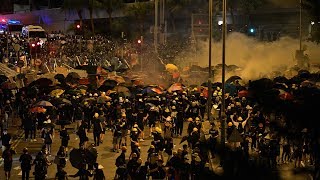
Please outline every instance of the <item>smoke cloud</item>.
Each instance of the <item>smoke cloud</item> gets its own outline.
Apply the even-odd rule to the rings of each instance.
[[[226,44],[226,65],[236,65],[240,67],[242,71],[232,72],[235,74],[227,74],[227,76],[236,75],[240,76],[244,80],[252,80],[264,77],[270,77],[271,74],[276,71],[283,73],[288,69],[296,64],[296,61],[294,60],[295,52],[299,47],[299,40],[286,37],[279,38],[280,40],[272,42],[262,42],[240,33],[232,33],[227,35]],[[196,61],[200,67],[208,67],[208,42],[204,41],[200,43],[201,51],[196,55],[196,59],[190,58],[182,64],[188,65],[188,61]],[[310,42],[303,42],[303,46],[308,49],[304,52],[308,54],[312,62],[316,63],[320,63],[320,50],[317,44]],[[222,42],[213,42],[212,49],[212,65],[222,64]],[[214,79],[221,82],[221,76],[217,75]]]

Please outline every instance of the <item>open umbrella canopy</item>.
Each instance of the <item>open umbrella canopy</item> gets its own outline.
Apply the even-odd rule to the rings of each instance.
[[[248,97],[249,95],[249,91],[245,90],[240,91],[238,93],[238,97],[242,98],[243,97]]]
[[[62,95],[65,91],[62,89],[56,89],[50,92],[50,96],[54,97]]]
[[[70,152],[69,159],[72,166],[77,169],[80,169],[82,165],[83,162],[84,164],[85,159],[81,158],[85,155],[83,155],[81,150],[76,148],[72,149]]]
[[[184,85],[180,83],[175,83],[171,85],[167,90],[168,92],[181,91],[183,90]]]
[[[171,73],[178,71],[178,67],[176,65],[172,64],[168,64],[165,66],[166,70],[167,71]]]
[[[226,81],[226,83],[231,83],[237,80],[242,80],[242,78],[238,76],[233,76],[229,77]]]
[[[17,88],[17,87],[16,83],[12,83],[8,81],[5,82],[1,84],[1,89],[9,89],[9,90]]]
[[[273,81],[273,82],[278,83],[283,83],[287,84],[289,81],[286,77],[282,76],[278,76],[274,78]]]
[[[154,87],[147,87],[143,89],[141,93],[143,94],[150,95],[156,95],[161,94],[164,92],[160,89],[162,88]]]
[[[117,86],[112,90],[115,91],[120,95],[126,96],[127,97],[131,96],[131,94],[130,90],[126,87],[122,86]]]
[[[37,113],[42,113],[46,112],[46,109],[42,107],[34,107],[30,109],[30,112]]]
[[[51,102],[47,101],[38,101],[40,102],[36,103],[36,106],[51,107],[53,106]]]
[[[118,75],[114,76],[111,76],[107,79],[112,80],[114,80],[118,83],[125,83],[126,82],[124,78],[121,76],[116,76]]]
[[[53,84],[53,81],[47,78],[41,78],[39,79],[38,79],[32,82],[27,86],[31,87],[33,86],[42,87],[47,87]]]
[[[144,82],[140,79],[134,79],[136,80],[132,80],[132,84],[135,86],[143,86],[144,84]]]
[[[97,71],[98,67],[97,66],[85,65],[81,65],[83,66],[78,66],[74,69],[79,69],[84,70],[89,74],[97,74]]]
[[[52,104],[56,106],[63,104],[70,105],[72,104],[70,100],[63,98],[55,98],[51,100]]]
[[[66,79],[80,79],[81,78],[79,74],[75,72],[70,72],[66,77]]]
[[[116,80],[112,79],[108,79],[106,80],[101,84],[103,85],[111,87],[115,87],[118,83]]]

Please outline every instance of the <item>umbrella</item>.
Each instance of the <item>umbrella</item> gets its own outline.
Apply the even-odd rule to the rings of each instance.
[[[41,78],[39,79],[38,79],[34,81],[29,84],[29,87],[34,86],[43,87],[47,87],[53,84],[53,81],[47,78]]]
[[[96,102],[96,99],[94,98],[86,98],[82,100],[81,104],[84,104],[85,102],[92,103]]]
[[[145,87],[147,88],[143,89],[141,93],[143,94],[152,95],[158,94],[162,94],[162,90],[160,88],[152,87]]]
[[[249,92],[247,90],[243,90],[238,92],[238,97],[242,98],[243,97],[248,97],[249,96]]]
[[[69,159],[72,166],[75,168],[79,169],[85,161],[85,159],[81,158],[85,156],[85,153],[84,155],[80,149],[78,149],[75,148],[71,150],[69,155]]]
[[[80,85],[76,87],[78,88],[76,89],[78,89],[82,90],[81,89],[87,90],[89,88],[85,85]]]
[[[281,89],[279,89],[279,98],[283,100],[293,100],[294,99],[293,95]]]
[[[282,89],[286,90],[287,88],[288,90],[288,86],[284,83],[275,83],[273,86],[273,88]]]
[[[230,83],[235,81],[238,80],[242,80],[242,78],[238,76],[232,76],[226,80],[226,83]]]
[[[113,89],[118,83],[116,80],[112,79],[108,79],[106,80],[105,80],[102,84],[98,89],[98,90],[103,91],[107,91]]]
[[[70,90],[66,90],[65,93],[65,94],[76,95],[82,94],[82,91],[78,89],[68,89]]]
[[[57,105],[65,104],[70,105],[72,104],[70,100],[63,98],[55,98],[51,100],[52,104]]]
[[[105,97],[101,96],[97,98],[97,102],[98,104],[102,104],[106,103],[107,99]]]
[[[136,86],[143,86],[144,84],[145,83],[141,80],[137,79],[136,80],[132,80],[132,84]]]
[[[62,95],[65,91],[61,89],[56,89],[50,92],[50,96],[54,97]]]
[[[65,76],[62,74],[56,74],[54,77],[54,79],[60,80],[61,79],[65,79]]]
[[[178,91],[182,91],[183,89],[183,85],[180,83],[175,83],[173,84],[169,87],[167,91],[170,92]]]
[[[66,77],[66,79],[80,79],[81,78],[79,74],[75,72],[70,72]]]
[[[46,112],[46,109],[42,107],[34,107],[30,109],[30,112],[37,113],[42,113]]]
[[[228,93],[232,96],[236,95],[237,91],[237,87],[233,84],[226,83],[228,84],[225,85],[225,89],[226,93]]]
[[[311,81],[306,80],[302,82],[301,82],[300,86],[301,84],[301,87],[312,87],[316,84],[315,83]]]
[[[289,81],[286,77],[282,76],[277,76],[279,77],[275,77],[273,80],[273,82],[278,83],[283,83],[287,84]]]
[[[53,105],[48,101],[38,101],[40,102],[36,103],[36,106],[41,106],[48,107],[52,107]]]
[[[114,79],[109,79],[105,80],[102,84],[103,85],[113,87],[114,87],[119,83]]]
[[[310,72],[306,70],[299,70],[298,72],[298,76],[301,78],[309,78],[310,76]]]
[[[241,136],[239,132],[236,128],[234,128],[228,140],[228,142],[243,142],[243,138]]]
[[[178,71],[178,67],[176,65],[172,64],[167,64],[165,67],[168,72],[172,73]]]
[[[125,83],[126,82],[124,78],[122,76],[114,75],[109,77],[108,76],[108,80],[113,80],[117,82],[117,84],[120,83]]]
[[[130,91],[127,87],[121,86],[117,86],[112,90],[115,91],[119,94],[121,94],[128,97],[129,96],[131,96],[131,92]]]
[[[86,160],[88,164],[92,164],[96,162],[98,154],[98,153],[95,147],[91,146],[89,146],[86,152]]]

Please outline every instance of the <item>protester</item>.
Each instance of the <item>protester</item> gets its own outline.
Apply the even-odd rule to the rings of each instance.
[[[22,175],[22,180],[29,180],[29,176],[31,168],[32,163],[32,159],[33,159],[31,155],[28,152],[28,148],[24,148],[23,150],[23,154],[20,156],[19,161],[21,163],[20,167],[21,165]]]
[[[10,179],[12,166],[13,160],[13,155],[16,154],[16,150],[15,152],[11,147],[11,144],[8,144],[3,152],[2,155],[3,160],[4,164],[4,168],[6,179],[7,180],[9,180]]]

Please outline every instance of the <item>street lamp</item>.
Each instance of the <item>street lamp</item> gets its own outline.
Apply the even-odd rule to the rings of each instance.
[[[213,6],[212,0],[209,0],[209,46],[208,63],[209,68],[208,77],[208,94],[207,111],[207,116],[209,123],[211,120],[211,116],[212,98],[212,89],[211,80],[212,72],[211,68],[212,64],[212,4]]]
[[[225,157],[224,151],[225,147],[226,128],[226,124],[225,105],[225,69],[226,63],[225,65],[226,51],[226,46],[225,48],[226,40],[227,23],[226,20],[227,4],[227,0],[223,0],[223,15],[222,40],[222,94],[221,113],[221,131],[222,129],[221,136],[221,143],[223,151],[222,152],[222,156],[221,158],[220,165],[222,165]]]

